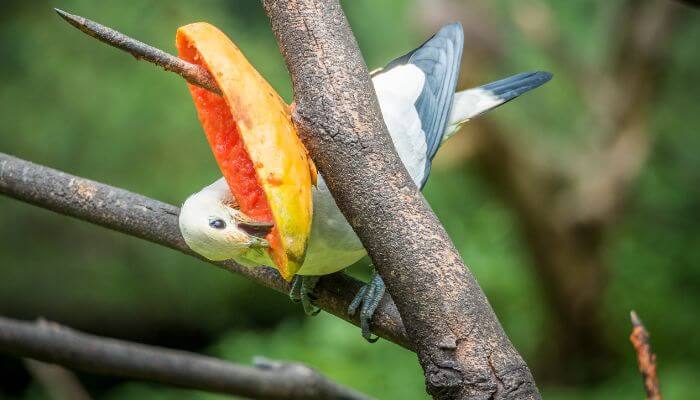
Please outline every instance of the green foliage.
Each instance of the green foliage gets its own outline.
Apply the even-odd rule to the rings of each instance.
[[[0,18],[0,114],[0,151],[177,204],[218,175],[182,79],[88,39],[54,15],[50,8],[55,5],[115,27],[139,39],[172,52],[176,27],[190,22],[208,20],[228,33],[284,98],[291,99],[289,78],[259,2],[240,0],[137,2],[71,0],[58,2],[7,2]],[[28,318],[42,316],[91,332],[201,351],[245,364],[255,355],[305,362],[343,383],[381,398],[424,399],[423,380],[415,356],[389,343],[365,344],[356,328],[326,314],[311,320],[285,297],[193,259],[144,242],[0,197],[0,315]],[[659,360],[662,387],[667,399],[692,398],[700,363],[697,310],[700,306],[700,185],[700,147],[697,81],[700,53],[696,52],[700,27],[695,12],[673,39],[670,62],[664,70],[662,92],[649,111],[656,148],[634,191],[626,218],[609,239],[609,289],[604,311],[608,336],[620,353],[620,371],[598,386],[575,387],[541,386],[546,399],[637,399],[644,395],[628,341],[628,310],[636,308],[649,327]],[[529,362],[537,361],[549,316],[525,246],[509,212],[470,169],[461,165],[441,166],[439,159],[425,194],[482,285],[511,339]],[[543,55],[515,29],[507,11],[514,1],[497,1],[507,57],[493,78],[525,70],[541,69],[554,71],[555,79],[545,87],[491,115],[524,139],[542,145],[563,162],[588,139],[590,122],[581,117],[584,103],[572,82],[572,72]],[[428,34],[416,26],[411,0],[351,0],[343,3],[370,68],[378,67],[420,43]],[[587,65],[599,68],[604,61],[610,33],[606,30],[619,2],[558,2],[548,0],[563,41]],[[137,382],[97,381],[85,374],[83,378],[100,398],[208,399],[220,397]],[[33,384],[22,394],[3,390],[11,383],[0,378],[0,397],[45,398],[42,389]]]

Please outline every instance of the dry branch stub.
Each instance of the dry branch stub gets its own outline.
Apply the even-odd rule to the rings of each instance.
[[[635,311],[631,311],[630,316],[633,329],[630,335],[630,340],[637,354],[638,366],[642,377],[647,400],[662,400],[662,396],[659,387],[659,382],[657,373],[656,356],[652,350],[650,342],[650,335]]]

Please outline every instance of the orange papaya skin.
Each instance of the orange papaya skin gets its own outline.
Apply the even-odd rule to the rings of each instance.
[[[312,184],[316,179],[316,171],[292,123],[288,107],[278,94],[247,60],[240,50],[218,29],[207,23],[194,23],[177,29],[176,42],[181,59],[207,67],[224,95],[218,95],[193,85],[188,85],[209,143],[218,164],[242,212],[255,219],[274,223],[274,228],[266,238],[270,244],[270,255],[284,279],[290,280],[302,265],[310,233],[312,218]]]

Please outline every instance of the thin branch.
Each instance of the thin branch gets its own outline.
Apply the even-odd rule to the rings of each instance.
[[[330,399],[369,400],[366,396],[329,380],[308,366],[297,363],[266,364],[258,368],[235,364],[196,354],[89,335],[49,322],[28,323],[0,317],[0,352],[46,361],[86,372],[146,380],[193,389],[264,399]]]
[[[293,117],[301,137],[324,177],[339,207],[362,241],[397,305],[425,373],[428,392],[436,398],[540,398],[530,371],[505,334],[486,298],[442,226],[411,179],[397,154],[382,118],[368,71],[338,0],[264,0],[263,4],[292,78],[296,108]]]
[[[122,33],[83,17],[71,14],[57,8],[54,8],[58,15],[79,30],[104,43],[132,54],[136,59],[142,59],[162,67],[166,70],[176,73],[191,83],[218,94],[222,93],[208,70],[198,65],[192,64],[172,55],[134,39]]]
[[[639,370],[642,376],[647,398],[649,400],[662,400],[657,373],[656,356],[652,351],[649,334],[642,322],[639,318],[635,311],[631,311],[630,316],[633,329],[630,336],[630,340],[635,349],[637,355]]]
[[[104,184],[72,175],[26,161],[0,152],[0,193],[31,204],[153,242],[201,259],[226,270],[246,277],[257,283],[285,294],[289,293],[289,284],[280,277],[276,270],[267,267],[247,268],[230,261],[224,262],[212,262],[204,259],[189,249],[181,235],[178,226],[178,208],[153,199]],[[347,316],[347,309],[357,291],[361,286],[361,282],[344,274],[334,274],[322,278],[315,293],[318,298],[314,303],[330,313],[359,326],[359,318]],[[373,333],[411,350],[401,319],[391,298],[387,297],[381,303],[373,319]]]

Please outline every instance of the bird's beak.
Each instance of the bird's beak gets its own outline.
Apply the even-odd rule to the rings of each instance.
[[[256,220],[248,216],[239,211],[231,214],[232,218],[238,229],[248,235],[249,239],[249,247],[269,249],[270,245],[268,241],[269,235],[274,227],[274,224],[269,222]]]
[[[274,224],[266,222],[260,222],[250,220],[252,221],[243,221],[237,222],[237,227],[244,232],[251,236],[256,237],[260,239],[264,239],[270,232],[274,225]]]

